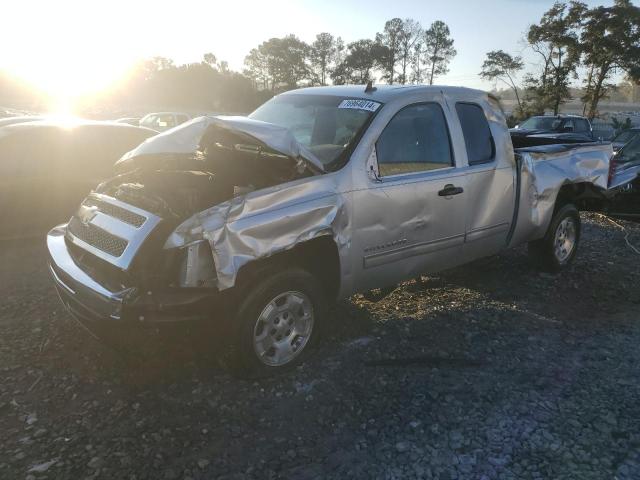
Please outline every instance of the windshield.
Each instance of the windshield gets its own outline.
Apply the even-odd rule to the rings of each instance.
[[[622,132],[613,140],[613,142],[618,143],[626,143],[630,141],[633,137],[639,133],[640,132],[636,131],[627,130]]]
[[[289,129],[297,141],[302,145],[306,147],[320,159],[327,170],[331,170],[334,165],[339,164],[342,154],[353,146],[369,120],[382,104],[362,99],[348,99],[332,96],[308,95],[295,94],[276,97],[267,102],[249,115],[250,118],[278,125]]]
[[[519,128],[525,129],[540,130],[556,130],[559,128],[562,120],[554,117],[532,117],[527,120],[521,124]]]

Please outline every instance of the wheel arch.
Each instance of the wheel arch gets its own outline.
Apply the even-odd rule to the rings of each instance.
[[[567,204],[573,204],[579,211],[599,211],[603,209],[605,201],[602,190],[595,186],[589,182],[580,182],[578,183],[568,183],[561,186],[556,197],[554,208],[554,213]]]
[[[322,235],[300,243],[289,249],[277,252],[269,256],[254,260],[244,265],[239,269],[234,290],[238,290],[251,283],[269,270],[276,269],[282,269],[293,266],[301,268],[316,276],[324,288],[328,298],[335,299],[338,295],[341,285],[341,268],[338,247],[332,236],[328,235]]]

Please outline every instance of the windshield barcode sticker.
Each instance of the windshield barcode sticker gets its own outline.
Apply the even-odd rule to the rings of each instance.
[[[341,101],[338,107],[340,109],[357,109],[369,111],[373,112],[377,110],[381,104],[377,102],[367,100],[351,99]]]

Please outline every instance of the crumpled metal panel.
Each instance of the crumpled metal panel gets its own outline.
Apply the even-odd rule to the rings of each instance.
[[[549,145],[518,149],[516,153],[520,156],[521,184],[518,218],[511,244],[515,245],[543,237],[551,221],[557,196],[562,186],[570,184],[589,183],[603,191],[607,189],[609,169],[609,160],[612,154],[611,144],[575,144],[573,145]]]
[[[323,171],[324,167],[321,161],[310,151],[296,140],[291,131],[284,127],[240,116],[201,116],[148,139],[134,149],[128,152],[122,157],[121,162],[131,158],[157,154],[189,154],[195,152],[200,146],[201,140],[210,127],[215,127],[228,130],[241,132],[252,137],[273,150],[295,159],[301,158],[311,164],[315,169]]]
[[[335,174],[316,177],[314,182],[301,181],[251,193],[245,196],[240,196],[194,215],[176,228],[165,244],[165,248],[182,246],[205,238],[211,246],[217,272],[217,286],[220,291],[234,286],[237,274],[241,267],[254,260],[267,257],[294,247],[302,242],[326,235],[334,239],[340,255],[344,255],[349,243],[347,232],[349,225],[349,217],[346,212],[346,201],[335,185]],[[341,262],[341,268],[348,268],[348,262]]]

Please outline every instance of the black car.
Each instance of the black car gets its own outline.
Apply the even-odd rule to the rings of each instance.
[[[594,140],[592,126],[588,119],[584,117],[573,115],[558,115],[556,116],[537,116],[531,117],[509,131],[512,137],[534,137],[558,139],[566,140],[568,142],[590,142]]]
[[[102,180],[113,175],[113,165],[122,155],[158,132],[149,129],[108,122],[80,121],[66,124],[49,120],[9,125],[0,128],[0,239],[20,237],[46,233],[49,228],[68,219],[72,215],[80,201]]]

